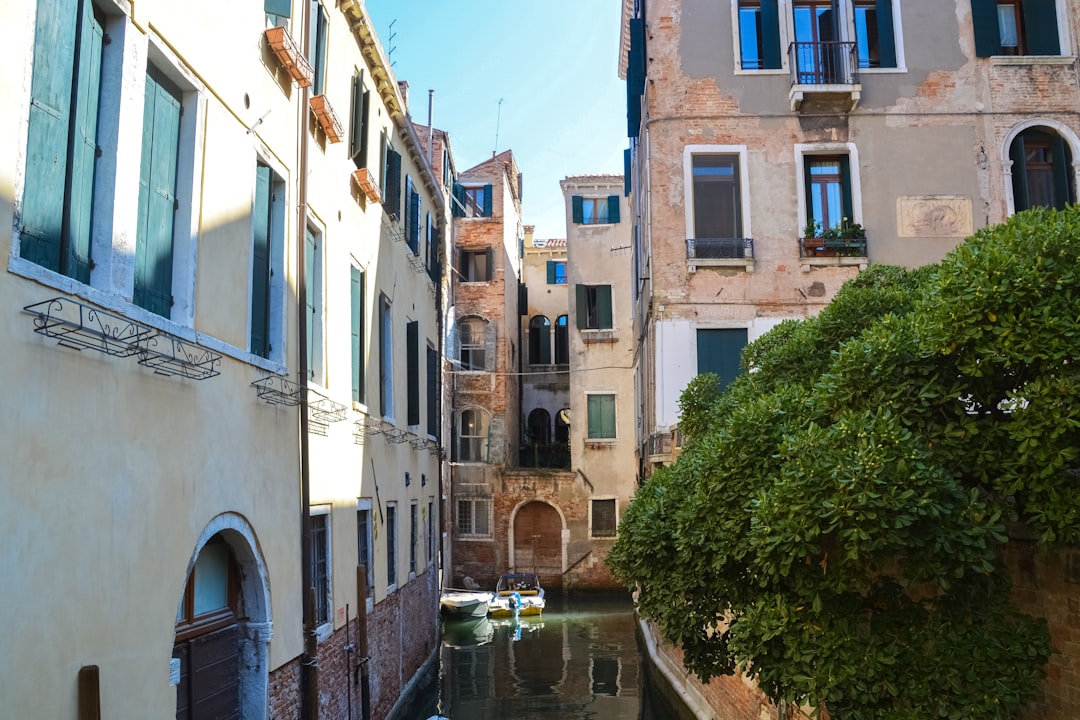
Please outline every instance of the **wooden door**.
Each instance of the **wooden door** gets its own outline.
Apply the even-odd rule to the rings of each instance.
[[[529,502],[518,511],[514,525],[514,569],[518,572],[535,572],[543,576],[562,576],[562,525],[560,516],[554,508],[544,502]]]

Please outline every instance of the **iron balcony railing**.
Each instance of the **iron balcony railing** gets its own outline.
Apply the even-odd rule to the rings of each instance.
[[[789,64],[792,85],[854,85],[859,83],[857,46],[855,42],[828,41],[830,42],[793,42],[789,47]]]
[[[567,442],[561,443],[539,443],[523,446],[519,452],[519,467],[526,468],[571,469],[570,447]]]
[[[800,257],[832,257],[836,256],[867,257],[867,238],[799,238]]]
[[[749,238],[693,238],[687,240],[687,259],[736,259],[753,258],[753,240]]]

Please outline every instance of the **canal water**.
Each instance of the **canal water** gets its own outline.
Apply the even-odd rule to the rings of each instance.
[[[445,621],[438,674],[419,694],[419,702],[408,720],[424,720],[437,714],[453,720],[678,720],[689,717],[685,709],[672,707],[655,681],[658,676],[642,650],[631,600],[627,596],[593,595],[569,596],[551,595],[542,617],[499,620]]]

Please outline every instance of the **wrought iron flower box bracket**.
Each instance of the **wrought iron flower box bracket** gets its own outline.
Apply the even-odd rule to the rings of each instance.
[[[379,185],[375,180],[374,173],[365,166],[354,171],[352,175],[353,179],[369,201],[376,203],[381,202],[381,191]]]
[[[251,385],[256,388],[258,398],[270,404],[275,405],[298,406],[301,401],[301,387],[284,377],[276,375],[271,375],[254,381]]]
[[[413,449],[418,450],[424,449],[426,446],[428,441],[424,438],[413,436],[409,442]]]
[[[335,423],[346,419],[346,406],[322,395],[313,390],[308,389],[308,398],[309,417],[311,421],[322,424]]]
[[[408,439],[409,434],[407,431],[392,427],[384,432],[384,439],[391,444],[400,444],[406,442]]]
[[[354,444],[363,445],[364,443],[367,432],[367,428],[363,419],[356,419],[353,424],[353,434]]]
[[[364,420],[363,420],[367,435],[377,435],[383,433],[388,429],[392,427],[381,419],[370,416],[365,416]]]
[[[26,306],[22,309],[33,316],[34,332],[57,340],[60,345],[78,350],[91,349],[116,357],[128,357],[138,354],[141,343],[155,334],[156,330],[119,316],[63,297],[57,297],[42,302]]]
[[[265,34],[267,43],[279,64],[301,88],[311,86],[314,79],[314,69],[300,51],[294,40],[284,27],[278,26],[266,29]]]
[[[328,142],[333,144],[341,141],[343,137],[343,128],[326,96],[322,94],[311,96],[309,103],[319,125],[327,137]]]

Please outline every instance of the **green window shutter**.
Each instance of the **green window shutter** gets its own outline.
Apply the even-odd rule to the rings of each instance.
[[[76,7],[68,0],[39,0],[34,41],[33,72],[29,118],[25,187],[20,215],[22,235],[20,253],[23,258],[55,271],[60,271],[62,226],[65,204],[65,189],[72,94],[77,18]]]
[[[308,379],[318,381],[322,378],[323,348],[323,332],[322,281],[323,275],[322,262],[321,237],[316,236],[312,229],[307,227],[305,249],[305,286],[306,291],[305,306],[308,313],[306,347],[308,362]]]
[[[483,217],[492,217],[493,214],[492,209],[492,204],[493,186],[489,184],[484,186],[483,190],[484,194],[484,200],[482,214]]]
[[[612,301],[611,285],[596,286],[598,324],[600,329],[609,329],[613,328]]]
[[[588,325],[587,289],[585,285],[577,284],[575,287],[576,309],[576,325],[578,329],[586,329]]]
[[[638,17],[630,19],[629,24],[630,45],[627,58],[627,131],[628,137],[639,137],[641,117],[641,97],[644,91],[647,69],[645,59],[646,55],[645,44],[645,23],[643,18]]]
[[[972,19],[975,39],[976,56],[981,57],[988,57],[1001,54],[1001,43],[997,12],[997,0],[971,0]]]
[[[401,205],[401,155],[391,148],[387,148],[387,176],[385,186],[386,197],[385,202],[386,211],[400,219]]]
[[[698,329],[697,334],[697,352],[698,374],[712,372],[718,376],[720,388],[724,389],[739,375],[742,349],[747,345],[747,331],[743,329]]]
[[[854,223],[852,187],[849,156],[840,156],[839,161],[841,185],[842,206],[843,216],[846,217],[849,223]]]
[[[314,71],[314,77],[311,91],[312,95],[324,94],[325,88],[327,37],[327,20],[324,9],[318,0],[313,0],[310,7],[309,46],[310,55],[308,59]]]
[[[616,437],[615,424],[615,408],[614,395],[588,395],[587,406],[587,429],[589,438],[608,439]]]
[[[572,201],[572,222],[575,224],[582,224],[584,215],[583,210],[583,197],[574,195],[571,199]]]
[[[357,167],[362,167],[360,156],[362,144],[362,136],[365,130],[364,115],[364,103],[363,76],[361,72],[353,76],[352,81],[350,100],[350,124],[349,147],[349,157],[353,160]]]
[[[365,312],[365,275],[358,267],[351,267],[351,321],[352,377],[352,398],[354,402],[364,402],[365,398],[366,366],[364,351]]]
[[[1030,208],[1030,202],[1027,185],[1026,158],[1024,135],[1020,134],[1014,140],[1010,148],[1010,159],[1012,163],[1012,179],[1015,211],[1019,212]]]
[[[629,196],[632,189],[632,150],[629,148],[624,149],[624,196]]]
[[[440,404],[440,384],[439,361],[438,352],[433,348],[427,347],[427,433],[431,436],[438,438],[440,434],[439,422],[440,418],[439,408]]]
[[[359,167],[367,167],[368,161],[368,150],[369,146],[368,135],[368,131],[370,112],[370,91],[366,90],[362,93],[361,112],[361,125],[359,155],[357,162]]]
[[[1056,0],[1025,0],[1022,6],[1023,10],[1024,28],[1027,44],[1026,55],[1060,55],[1059,31],[1057,21]]]
[[[407,424],[411,426],[420,424],[420,390],[419,367],[419,321],[413,321],[406,324],[407,362]]]
[[[270,197],[271,175],[269,167],[259,164],[256,169],[255,198],[252,214],[253,235],[252,264],[250,351],[254,354],[265,358],[269,355],[268,338],[270,267]]]
[[[620,222],[620,199],[618,195],[613,195],[607,197],[608,211],[608,222],[612,224],[616,224]]]
[[[281,16],[286,18],[291,16],[291,0],[264,0],[264,10],[266,13]]]
[[[90,283],[91,247],[90,239],[94,175],[97,152],[97,125],[103,39],[103,28],[94,16],[94,8],[92,2],[85,2],[79,44],[77,87],[73,128],[75,136],[72,145],[70,190],[68,204],[67,250],[64,273],[84,283]]]
[[[780,20],[777,0],[761,0],[762,46],[762,69],[778,69],[782,68],[780,41]]]
[[[421,215],[420,210],[420,196],[411,186],[411,179],[408,184],[410,185],[408,215],[408,246],[416,256],[419,252],[420,222]]]
[[[807,226],[812,220],[821,220],[814,217],[811,171],[812,156],[803,155],[804,176],[803,180],[804,186],[806,221]]]
[[[556,262],[551,260],[546,262],[546,280],[547,284],[556,284]]]
[[[139,219],[136,244],[134,303],[166,318],[171,314],[171,290],[173,255],[173,225],[176,200],[175,192],[180,119],[180,102],[169,90],[149,73],[146,77],[142,156],[140,178]]]
[[[880,58],[880,67],[887,68],[893,68],[897,67],[893,11],[893,0],[876,0],[875,11],[876,12]]]
[[[452,186],[452,195],[453,199],[452,206],[452,217],[464,217],[465,189],[460,183],[455,182]]]
[[[485,280],[490,282],[493,278],[494,272],[494,253],[493,248],[489,247],[486,250],[486,273]]]
[[[598,437],[600,432],[600,419],[599,396],[595,395],[589,395],[587,399],[587,433],[590,438]]]

